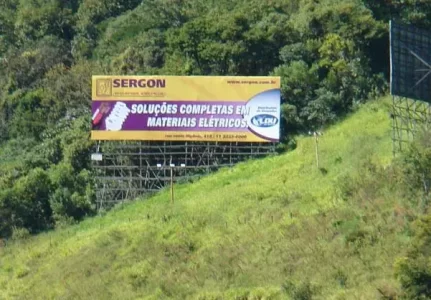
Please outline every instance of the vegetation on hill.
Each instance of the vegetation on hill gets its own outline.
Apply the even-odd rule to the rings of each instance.
[[[9,239],[73,223],[94,214],[94,194],[89,162],[89,154],[93,145],[89,139],[90,121],[90,79],[92,74],[244,75],[279,75],[282,79],[282,121],[283,142],[287,143],[298,133],[330,125],[369,99],[375,98],[386,91],[388,67],[388,20],[392,18],[424,27],[430,27],[431,5],[425,1],[413,0],[376,1],[372,0],[274,0],[270,1],[250,0],[103,0],[1,0],[0,5],[0,237]],[[423,262],[428,259],[429,241],[424,241],[429,223],[425,220],[419,226],[418,237],[411,251],[398,265],[403,287],[412,293],[429,292],[429,286],[415,287],[416,277],[425,280],[429,274]],[[417,148],[406,162],[421,186],[410,185],[413,190],[426,186],[427,148]],[[344,196],[356,210],[355,193],[372,193],[363,189],[364,181]],[[244,199],[266,198],[266,192],[251,189]],[[398,213],[409,221],[419,208],[413,207]],[[372,177],[383,184],[392,178],[372,170]],[[296,197],[308,199],[306,203],[321,199],[305,194]],[[236,241],[224,249],[234,256]],[[427,207],[426,196],[421,196],[421,208]],[[197,286],[208,284],[199,282],[200,272],[197,276]],[[174,292],[190,294],[195,292],[188,290]],[[278,187],[273,192],[281,193],[284,188]],[[8,288],[21,288],[11,283]],[[159,286],[161,293],[170,293]],[[369,178],[361,175],[358,181]],[[354,219],[361,218],[347,213]],[[363,141],[355,146],[363,147]]]
[[[419,1],[399,1],[321,0],[281,0],[267,1],[253,0],[219,1],[197,0],[84,0],[80,1],[38,0],[2,0],[0,7],[0,236],[10,237],[16,229],[25,229],[33,233],[78,220],[94,213],[94,196],[91,173],[89,169],[89,155],[92,144],[89,140],[90,118],[90,79],[92,74],[243,75],[280,75],[282,79],[282,121],[283,141],[288,142],[295,134],[330,124],[360,103],[385,91],[388,68],[388,21],[390,17],[428,27],[430,6]]]
[[[413,299],[421,293],[430,296],[429,275],[429,218],[420,223],[417,237],[413,220],[422,216],[429,204],[422,201],[428,197],[415,176],[421,174],[414,169],[424,167],[426,153],[418,148],[415,153],[392,162],[391,145],[387,101],[370,102],[342,123],[327,130],[320,141],[321,170],[316,169],[313,138],[299,138],[297,149],[286,154],[240,164],[207,177],[195,183],[176,186],[176,203],[170,203],[168,190],[147,201],[130,203],[98,217],[88,219],[74,226],[45,233],[26,239],[25,235],[0,250],[0,298],[39,299],[315,299],[400,299]],[[413,240],[413,247],[406,252]]]

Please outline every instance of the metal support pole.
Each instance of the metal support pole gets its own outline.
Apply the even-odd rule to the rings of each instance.
[[[173,167],[171,167],[170,170],[170,175],[171,191],[171,203],[174,203],[174,194],[173,179]]]
[[[323,135],[323,133],[318,131],[312,131],[314,132],[309,131],[309,135],[313,135],[315,139],[315,151],[316,161],[317,169],[319,169],[319,155],[318,140],[318,136]]]
[[[314,135],[315,137],[315,145],[316,159],[316,163],[318,170],[319,168],[319,160],[318,145],[318,135],[315,131]]]

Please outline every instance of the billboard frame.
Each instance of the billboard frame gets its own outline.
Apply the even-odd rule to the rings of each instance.
[[[392,145],[393,155],[396,156],[396,154],[407,150],[410,144],[420,132],[430,129],[431,113],[431,107],[430,102],[425,101],[425,99],[421,100],[405,97],[405,95],[398,95],[398,92],[394,91],[394,67],[394,51],[393,47],[395,37],[393,35],[393,24],[397,24],[397,26],[404,26],[401,24],[395,23],[391,20],[389,24],[390,66],[390,93],[392,97],[391,120],[392,118]],[[419,28],[415,28],[410,25],[405,25],[410,27],[411,32],[415,31],[420,32],[423,36],[425,31]],[[420,61],[424,60],[416,53],[410,53]],[[422,80],[431,74],[431,67],[429,71],[420,81]],[[431,31],[429,37],[427,35],[427,40],[431,39]],[[400,80],[396,80],[396,82],[400,82]],[[417,86],[413,86],[413,89]]]
[[[110,208],[115,205],[120,204],[140,197],[144,199],[165,188],[170,185],[170,164],[180,165],[184,163],[185,167],[173,169],[173,179],[174,183],[192,182],[203,176],[221,168],[232,167],[237,163],[250,159],[257,159],[276,154],[276,143],[260,143],[222,142],[180,142],[168,141],[164,142],[150,141],[99,141],[95,149],[98,159],[92,160],[92,170],[95,178],[96,198],[96,207],[99,212]]]
[[[408,149],[409,144],[414,140],[417,135],[425,130],[430,130],[431,110],[431,106],[426,102],[404,98],[406,97],[392,96],[392,111],[391,115],[392,123],[392,137],[393,153],[394,157],[398,153]]]
[[[159,75],[155,76],[121,75],[92,75],[92,121],[91,140],[127,141],[140,140],[145,141],[232,142],[267,143],[280,142],[281,105],[281,76],[170,76]]]
[[[390,60],[390,93],[395,96],[413,99],[430,103],[431,99],[431,31],[420,28],[407,24],[402,24],[391,20],[389,24]]]

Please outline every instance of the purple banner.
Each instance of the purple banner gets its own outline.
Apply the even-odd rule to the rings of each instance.
[[[206,101],[168,101],[164,102],[158,101],[92,101],[92,122],[93,130],[100,131],[118,131],[122,130],[129,131],[202,131],[249,132],[247,122],[244,116],[248,114],[247,102]]]

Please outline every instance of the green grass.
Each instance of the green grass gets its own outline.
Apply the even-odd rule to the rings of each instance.
[[[312,299],[306,296],[314,295],[318,299],[379,299],[377,289],[397,292],[398,286],[392,275],[393,262],[409,242],[404,220],[392,213],[401,199],[388,186],[376,192],[363,165],[371,162],[386,168],[391,162],[390,122],[386,98],[365,105],[338,125],[330,127],[319,140],[321,166],[326,172],[316,170],[315,162],[314,141],[312,137],[299,137],[297,149],[286,154],[239,164],[231,169],[224,169],[193,184],[175,186],[176,200],[174,204],[169,203],[169,192],[163,192],[146,201],[138,201],[118,208],[102,216],[89,219],[77,225],[13,243],[0,250],[0,299],[280,299]],[[350,182],[347,175],[362,180],[365,189],[357,189],[351,200],[344,200],[342,187]]]

